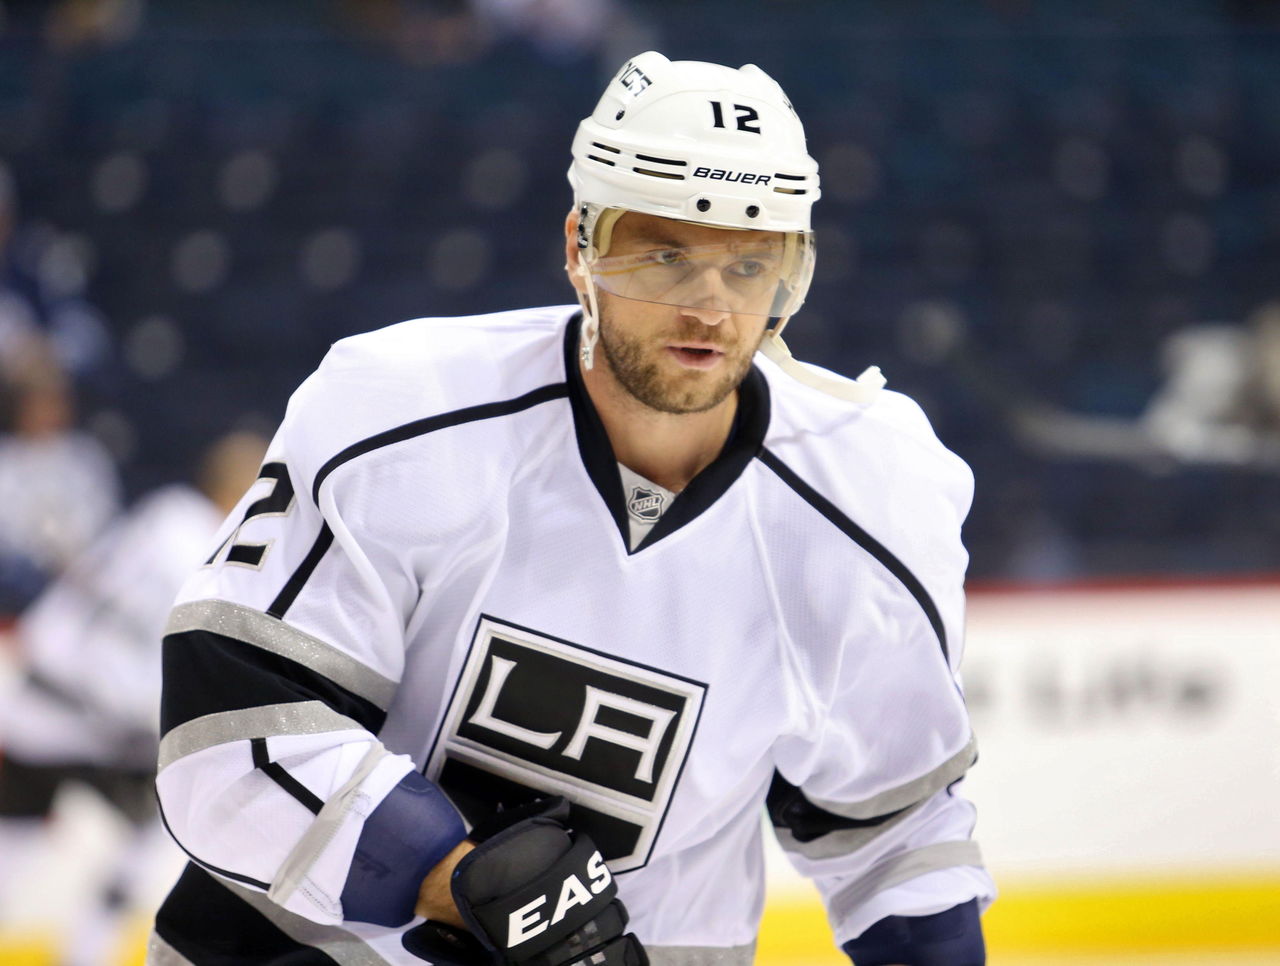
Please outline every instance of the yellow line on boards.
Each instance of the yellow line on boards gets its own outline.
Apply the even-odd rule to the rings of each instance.
[[[61,961],[61,944],[54,932],[6,932],[0,928],[0,966],[54,966]],[[101,966],[143,966],[146,952],[146,942],[151,930],[151,920],[132,922],[127,929],[120,949]]]
[[[0,933],[0,965],[5,966],[53,966],[56,961],[55,945],[51,936],[25,935],[17,935]]]
[[[1251,877],[1110,881],[1059,887],[1047,885],[1006,888],[984,918],[990,946],[1007,951],[1158,951],[1236,949],[1280,949],[1280,875]]]
[[[815,892],[811,898],[780,897],[767,903],[762,920],[757,945],[757,966],[849,966],[849,958],[837,949],[820,900]]]
[[[1099,881],[1061,886],[1005,885],[998,900],[984,916],[984,930],[992,957],[1004,954],[1240,950],[1280,950],[1280,875],[1189,880],[1145,880]],[[759,940],[759,963],[763,966],[848,966],[848,959],[835,950],[823,909],[816,897],[776,899],[766,907]]]

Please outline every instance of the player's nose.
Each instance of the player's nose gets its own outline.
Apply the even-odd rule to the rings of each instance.
[[[702,306],[680,306],[681,313],[686,317],[690,318],[710,327],[715,327],[728,318],[731,313],[728,310],[710,305]]]
[[[683,313],[709,326],[719,325],[732,313],[730,308],[732,295],[725,283],[718,268],[708,267],[691,279],[686,291],[685,304],[681,306]]]

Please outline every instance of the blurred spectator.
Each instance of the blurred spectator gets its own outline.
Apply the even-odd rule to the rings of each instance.
[[[12,362],[43,340],[50,347],[58,364],[79,382],[99,378],[112,366],[112,350],[109,332],[100,314],[84,300],[85,268],[74,239],[60,235],[46,225],[19,226],[18,202],[14,180],[8,169],[0,161],[0,362]]]
[[[479,56],[488,44],[481,24],[471,12],[469,0],[342,0],[340,6],[344,17],[358,29],[389,45],[408,63],[423,65],[467,62]]]
[[[0,0],[0,30],[6,28],[37,33],[45,39],[52,49],[71,50],[96,46],[108,46],[126,41],[136,34],[141,24],[147,0],[36,0]]]
[[[631,35],[635,28],[619,0],[472,0],[472,5],[477,15],[499,36],[514,35],[526,38],[549,59],[569,59],[600,54],[609,59],[619,32],[628,34],[625,44],[627,50],[639,49]]]
[[[170,845],[156,818],[152,786],[158,743],[161,638],[166,617],[181,582],[211,550],[216,529],[254,479],[267,442],[253,433],[232,433],[208,450],[198,487],[174,484],[152,492],[106,531],[26,612],[16,630],[26,669],[15,691],[0,706],[0,902],[43,845],[58,790],[70,781],[94,788],[132,828],[90,909],[77,911],[63,962],[75,966],[102,966],[119,946],[121,928]]]
[[[105,449],[92,436],[74,428],[75,403],[70,381],[44,342],[27,339],[21,351],[0,356],[0,387],[5,391],[3,431],[0,435],[0,614],[16,614],[80,552],[117,511],[121,497],[117,471]]]
[[[145,0],[61,0],[50,13],[48,24],[48,37],[55,46],[74,48],[92,46],[108,46],[126,41],[136,34],[141,24],[145,10]]]
[[[621,58],[618,52],[643,48],[649,40],[622,0],[345,0],[343,6],[346,16],[367,31],[389,42],[405,60],[415,63],[434,64],[471,61],[481,56],[491,47],[513,38],[526,41],[547,60],[562,61],[600,56],[610,63]]]

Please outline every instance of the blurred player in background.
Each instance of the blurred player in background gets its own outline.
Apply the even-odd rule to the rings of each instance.
[[[100,389],[113,378],[111,340],[103,317],[83,296],[84,272],[72,241],[44,223],[22,224],[16,181],[0,161],[0,618],[16,615],[66,566],[119,510],[120,490],[115,464],[103,446],[92,436],[76,428],[78,391],[94,385]]]
[[[181,581],[208,552],[216,528],[251,483],[263,456],[266,440],[243,431],[225,436],[206,452],[197,487],[177,483],[152,492],[104,532],[26,611],[16,629],[24,670],[19,684],[0,704],[0,884],[0,919],[7,891],[16,889],[38,861],[58,789],[73,781],[94,788],[132,827],[92,907],[77,914],[64,961],[73,966],[99,966],[114,957],[127,916],[139,912],[132,903],[169,843],[155,818],[153,786],[160,684],[159,644],[164,622]]]
[[[120,489],[116,467],[104,447],[91,435],[75,428],[75,396],[70,380],[45,338],[32,335],[10,344],[0,361],[0,401],[4,414],[4,428],[0,435],[0,615],[16,615],[85,548],[119,509]]]
[[[837,942],[859,965],[977,966],[986,960],[978,912],[995,894],[972,836],[974,809],[955,789],[977,754],[956,675],[962,649],[965,555],[959,531],[973,492],[970,470],[940,444],[916,403],[888,391],[874,368],[853,381],[793,360],[778,334],[807,294],[815,258],[810,212],[820,187],[800,122],[779,86],[760,69],[678,61],[647,51],[620,69],[572,144],[574,206],[565,223],[565,264],[579,304],[468,318],[417,320],[342,341],[294,397],[260,475],[212,562],[188,580],[168,624],[158,788],[163,818],[192,860],[159,913],[149,955],[154,964],[359,962],[627,966],[748,966],[765,895],[760,813],[766,807],[784,848],[823,893]]]
[[[1174,333],[1161,348],[1166,380],[1148,403],[1140,422],[1153,442],[1181,462],[1264,468],[1280,473],[1280,301],[1270,301],[1256,308],[1241,325],[1222,323],[1193,326]]]
[[[981,353],[957,330],[941,360],[1009,423],[1016,435],[1032,449],[1057,456],[1105,460],[1167,469],[1171,466],[1235,468],[1269,474],[1280,472],[1280,301],[1270,300],[1256,307],[1243,322],[1206,322],[1173,331],[1159,348],[1162,381],[1137,417],[1104,416],[1070,410],[1043,399],[1036,390]]]

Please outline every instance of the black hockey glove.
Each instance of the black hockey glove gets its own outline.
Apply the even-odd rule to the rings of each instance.
[[[617,896],[617,885],[595,846],[587,836],[565,828],[569,805],[561,798],[552,798],[500,814],[494,820],[473,830],[470,837],[480,844],[457,865],[452,877],[452,894],[470,934],[431,920],[405,933],[402,944],[414,955],[445,966],[648,966],[648,958],[635,936],[624,931],[629,917]]]

